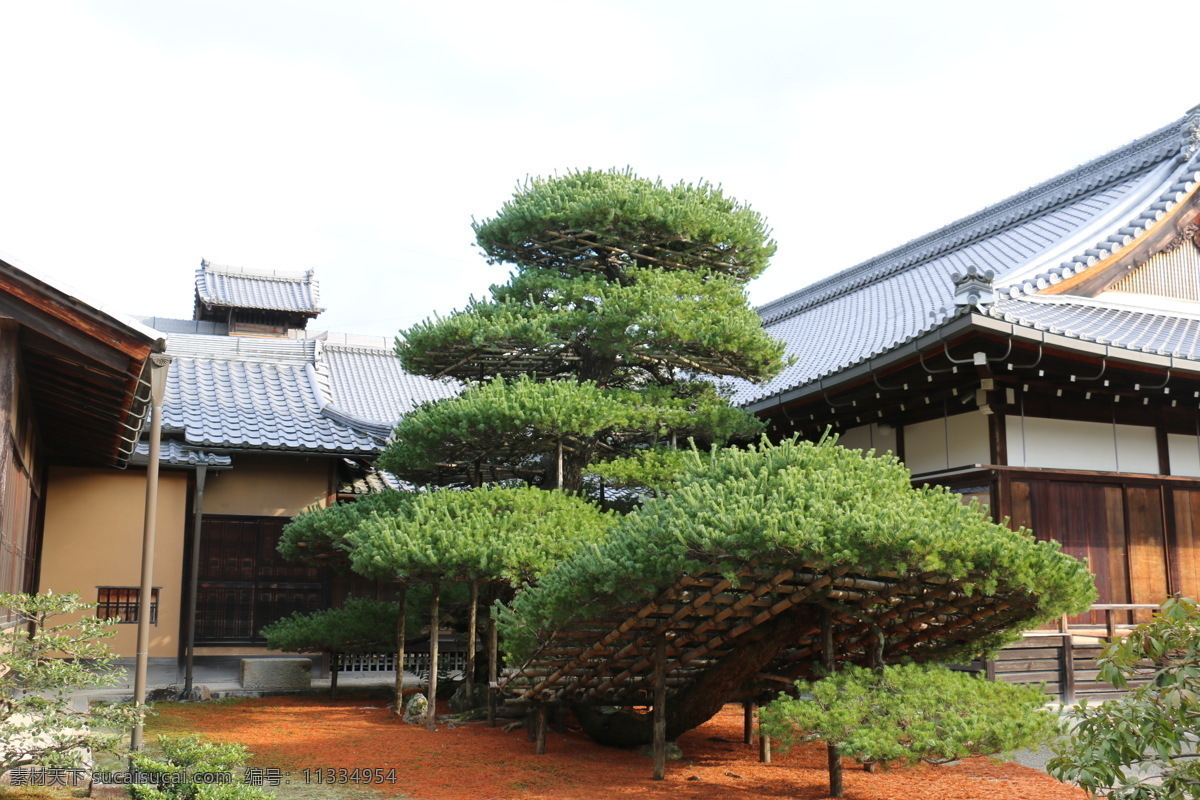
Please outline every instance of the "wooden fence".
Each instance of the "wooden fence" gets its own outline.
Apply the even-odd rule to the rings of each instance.
[[[999,652],[994,659],[974,661],[969,668],[986,672],[988,679],[1011,683],[1043,683],[1047,693],[1070,705],[1085,698],[1100,700],[1118,696],[1121,692],[1108,683],[1099,680],[1097,660],[1106,644],[1134,627],[1130,621],[1136,612],[1156,611],[1160,606],[1153,604],[1095,604],[1090,611],[1103,612],[1105,622],[1103,627],[1092,624],[1069,623],[1065,616],[1055,630],[1036,630],[1024,632],[1023,639]],[[1131,686],[1145,681],[1134,680]]]

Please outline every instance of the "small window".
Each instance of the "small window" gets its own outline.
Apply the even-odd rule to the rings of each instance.
[[[101,619],[117,618],[121,624],[138,622],[140,607],[140,587],[98,587],[98,604],[95,616]],[[158,624],[158,615],[159,587],[153,587],[150,608],[150,623],[154,625]]]

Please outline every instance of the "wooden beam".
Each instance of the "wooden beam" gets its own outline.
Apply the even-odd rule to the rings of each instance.
[[[143,358],[138,359],[97,336],[90,331],[85,332],[34,306],[28,302],[0,292],[0,314],[9,317],[99,364],[121,373],[129,371],[132,361],[144,360],[149,351],[149,344],[145,345]],[[0,283],[0,289],[6,288]]]

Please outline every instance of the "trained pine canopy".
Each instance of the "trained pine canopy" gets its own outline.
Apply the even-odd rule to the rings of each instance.
[[[729,275],[744,281],[759,275],[777,248],[760,214],[724,195],[722,189],[703,182],[665,186],[660,180],[641,179],[627,169],[603,171],[584,170],[553,178],[530,178],[494,218],[473,225],[479,244],[492,261],[556,270],[568,275],[591,271],[604,273],[610,280],[618,280],[629,266],[644,266],[703,271]]]
[[[495,218],[475,225],[479,244],[492,261],[512,265],[510,280],[449,316],[429,319],[401,332],[395,349],[407,371],[499,387],[496,391],[468,390],[465,398],[419,409],[405,418],[382,464],[408,479],[448,485],[519,479],[544,487],[581,491],[586,467],[594,458],[631,457],[661,436],[682,440],[692,436],[707,444],[756,433],[761,428],[746,412],[731,409],[710,380],[727,376],[762,382],[783,367],[782,344],[767,335],[747,298],[745,283],[763,270],[775,247],[760,216],[707,183],[666,186],[623,171],[580,171],[526,182]],[[530,383],[562,383],[539,399]],[[560,425],[557,415],[583,422]]]
[[[846,662],[955,661],[993,650],[1014,639],[1021,630],[1086,608],[1096,594],[1086,566],[1024,530],[1012,532],[942,488],[911,489],[909,473],[891,457],[870,458],[832,444],[790,441],[738,450],[694,452],[677,489],[621,519],[611,536],[598,547],[585,549],[543,576],[537,586],[521,591],[500,620],[511,663],[524,664],[507,686],[529,699],[626,704],[648,696],[655,639],[668,636],[666,676],[676,700],[668,737],[702,721],[726,702],[753,696],[765,687],[811,676],[822,655],[820,614],[832,610],[836,659]]]
[[[560,446],[569,457],[625,456],[646,445],[697,435],[722,441],[737,436],[752,436],[762,429],[758,420],[732,408],[708,384],[650,387],[642,391],[602,390],[593,382],[559,381],[542,383],[524,375],[508,382],[502,378],[470,387],[458,397],[431,404],[407,416],[397,425],[394,442],[379,459],[381,466],[404,480],[452,485],[469,485],[539,476],[543,468],[540,457],[554,455]],[[676,396],[684,389],[691,390],[692,396]]]

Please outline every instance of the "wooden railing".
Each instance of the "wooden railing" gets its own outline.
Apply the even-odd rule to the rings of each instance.
[[[1060,698],[1064,703],[1071,704],[1084,697],[1100,699],[1116,696],[1120,692],[1109,684],[1099,680],[1097,660],[1106,644],[1134,627],[1134,623],[1118,622],[1117,618],[1125,612],[1156,611],[1161,607],[1156,604],[1093,604],[1089,611],[1104,612],[1104,626],[1088,623],[1070,623],[1065,615],[1059,622],[1056,630],[1039,629],[1025,632],[1022,641],[1000,651],[993,659],[975,662],[971,667],[985,671],[988,679],[1014,683],[1044,683],[1047,692]]]

